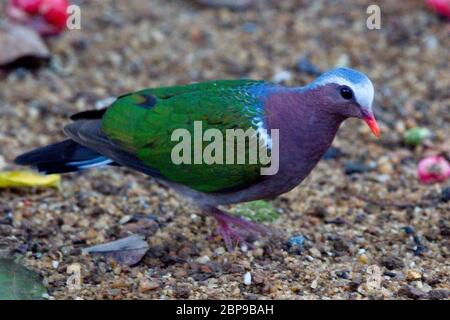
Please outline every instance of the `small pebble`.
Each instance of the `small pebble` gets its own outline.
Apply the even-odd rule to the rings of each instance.
[[[383,174],[388,174],[392,173],[393,169],[392,163],[391,162],[388,157],[383,157],[378,160],[378,164],[379,172]]]
[[[404,230],[406,234],[411,235],[415,234],[415,229],[413,227],[409,226],[405,227],[402,229]]]
[[[404,263],[403,262],[399,257],[391,255],[387,255],[382,258],[380,262],[381,265],[389,270],[400,269],[404,267]]]
[[[122,217],[119,221],[120,224],[125,224],[129,222],[131,222],[129,221],[133,218],[132,217],[131,215],[126,215]]]
[[[195,261],[198,262],[200,264],[205,264],[209,262],[210,260],[210,258],[209,257],[205,255],[205,256],[200,257]]]
[[[368,264],[368,259],[367,255],[363,254],[359,256],[358,261],[363,264]]]
[[[346,54],[341,54],[337,60],[335,66],[338,67],[347,67],[349,65],[350,61],[350,59],[348,55]]]
[[[427,49],[428,49],[431,51],[435,51],[439,46],[439,41],[435,36],[431,35],[428,35],[424,37],[423,41]]]
[[[252,281],[252,277],[250,272],[246,272],[244,275],[243,282],[244,280],[244,284],[248,286],[251,285]]]
[[[43,299],[47,299],[50,300],[50,295],[47,293],[43,293],[42,296]]]
[[[415,236],[414,235],[414,240],[416,244],[413,248],[414,255],[417,256],[422,256],[422,254],[426,251],[426,247],[420,243],[420,241],[419,237]]]
[[[338,271],[336,272],[336,276],[343,279],[350,279],[350,274],[348,270],[344,270],[342,271]]]
[[[309,249],[309,251],[312,257],[319,258],[323,255],[321,253],[317,248],[313,247]]]
[[[288,240],[288,244],[291,246],[302,246],[304,244],[305,240],[305,238],[303,236],[299,235],[298,236],[294,236],[292,237]]]
[[[434,300],[448,299],[450,296],[450,290],[446,289],[434,289],[428,292],[428,298]]]
[[[422,275],[417,271],[413,270],[410,270],[406,271],[406,279],[409,281],[414,281],[418,280],[422,278]]]
[[[1,155],[0,156],[0,170],[4,169],[5,165],[6,167],[6,162],[4,157]]]
[[[242,26],[243,31],[247,33],[254,33],[257,29],[257,25],[255,23],[247,22]]]
[[[262,248],[258,248],[253,251],[253,255],[256,257],[262,257],[264,253],[264,250]]]
[[[365,286],[368,291],[377,291],[381,288],[382,278],[382,273],[380,268],[376,265],[372,265],[367,267],[366,273],[367,273]]]
[[[421,290],[418,289],[410,285],[405,285],[398,291],[398,295],[403,296],[414,299],[417,299],[424,298],[427,294]]]
[[[441,200],[444,202],[449,202],[450,200],[450,187],[447,187],[443,189],[441,193]]]
[[[380,174],[382,175],[377,175],[375,178],[377,181],[383,184],[384,184],[390,180],[391,180],[391,176],[387,174]]]
[[[148,279],[144,279],[140,281],[139,286],[139,291],[142,293],[146,293],[146,292],[154,290],[160,287],[160,285],[158,282],[149,280]]]
[[[273,82],[276,83],[281,83],[286,82],[292,79],[292,74],[290,71],[284,70],[283,70],[276,72],[272,79]]]
[[[339,226],[347,224],[347,222],[344,218],[340,217],[337,217],[337,218],[330,220],[325,220],[325,223],[329,224],[333,224]]]
[[[188,286],[184,285],[178,285],[177,287],[176,285],[175,294],[176,298],[181,299],[188,299],[190,295],[191,291],[191,290]]]
[[[324,160],[332,160],[340,158],[343,154],[341,150],[338,148],[334,147],[330,147],[325,153],[323,157]]]
[[[317,76],[321,74],[322,72],[306,57],[301,57],[297,62],[296,66],[298,71],[300,72],[304,72],[305,73],[313,76]]]
[[[357,162],[347,162],[344,164],[344,168],[345,174],[350,175],[355,174],[368,172],[368,171],[372,170],[372,168],[364,164]]]
[[[225,252],[225,248],[223,247],[219,247],[215,249],[214,253],[217,255],[223,255]]]

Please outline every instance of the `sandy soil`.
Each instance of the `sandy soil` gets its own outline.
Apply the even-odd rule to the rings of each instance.
[[[54,57],[49,66],[32,72],[21,69],[2,75],[0,95],[0,170],[13,169],[12,160],[20,153],[63,137],[61,130],[69,115],[75,112],[101,106],[103,99],[147,87],[177,84],[214,79],[249,77],[269,80],[285,69],[292,76],[284,84],[303,85],[314,77],[296,66],[302,56],[323,71],[338,65],[346,65],[365,71],[376,85],[375,109],[384,136],[377,141],[362,123],[350,119],[341,129],[333,145],[342,152],[336,157],[322,161],[302,185],[271,203],[283,212],[271,226],[285,231],[283,239],[267,239],[258,242],[256,251],[225,253],[221,239],[206,240],[216,222],[199,216],[195,208],[189,208],[170,190],[158,186],[152,179],[125,169],[109,168],[64,176],[61,190],[0,190],[0,252],[23,256],[26,265],[42,274],[51,298],[116,299],[234,298],[241,299],[361,299],[447,298],[450,287],[449,235],[450,202],[442,201],[442,192],[450,183],[421,185],[414,172],[419,159],[439,148],[449,157],[450,113],[449,24],[431,12],[418,0],[382,3],[382,29],[371,31],[365,27],[367,5],[372,1],[258,1],[254,8],[243,11],[205,7],[189,1],[135,0],[131,1],[73,1],[82,7],[82,30],[69,32],[48,42]],[[81,248],[117,239],[136,227],[133,221],[149,223],[138,231],[146,235],[151,249],[137,266],[127,267],[81,253]],[[403,146],[404,130],[420,125],[432,130],[434,147],[413,149]],[[69,291],[67,287],[67,265],[81,264],[83,283],[81,290]],[[288,240],[292,235],[302,235],[306,242],[299,248],[289,247]],[[355,163],[365,165],[363,172],[349,175],[344,172]],[[249,271],[252,276],[251,285],[244,284],[244,276]]]

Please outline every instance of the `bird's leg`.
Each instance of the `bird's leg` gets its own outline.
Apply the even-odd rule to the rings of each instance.
[[[246,220],[240,217],[231,215],[217,208],[208,208],[207,213],[213,216],[217,222],[217,226],[214,234],[220,235],[224,241],[228,251],[233,251],[235,243],[239,245],[245,245],[250,248],[254,246],[246,240],[250,237],[257,238],[263,235],[267,235],[271,233],[270,229],[257,223]]]

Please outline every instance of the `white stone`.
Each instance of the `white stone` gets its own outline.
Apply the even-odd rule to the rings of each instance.
[[[206,256],[199,257],[196,261],[201,264],[205,264],[209,262],[210,260],[210,258],[209,257],[205,255]]]
[[[284,81],[289,81],[292,77],[292,73],[286,70],[281,70],[277,72],[276,72],[272,79],[273,82],[277,83],[286,82]]]
[[[248,286],[251,285],[252,281],[252,277],[250,272],[246,272],[244,275],[244,284]]]

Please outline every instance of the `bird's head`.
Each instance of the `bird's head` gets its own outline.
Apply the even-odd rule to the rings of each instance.
[[[375,136],[380,137],[380,131],[372,110],[372,106],[374,95],[374,88],[372,83],[366,75],[358,71],[347,68],[335,68],[323,74],[314,81],[310,86],[321,91],[320,94],[325,103],[323,104],[329,112],[336,114],[345,118],[350,117],[354,117],[362,119],[366,122]]]

